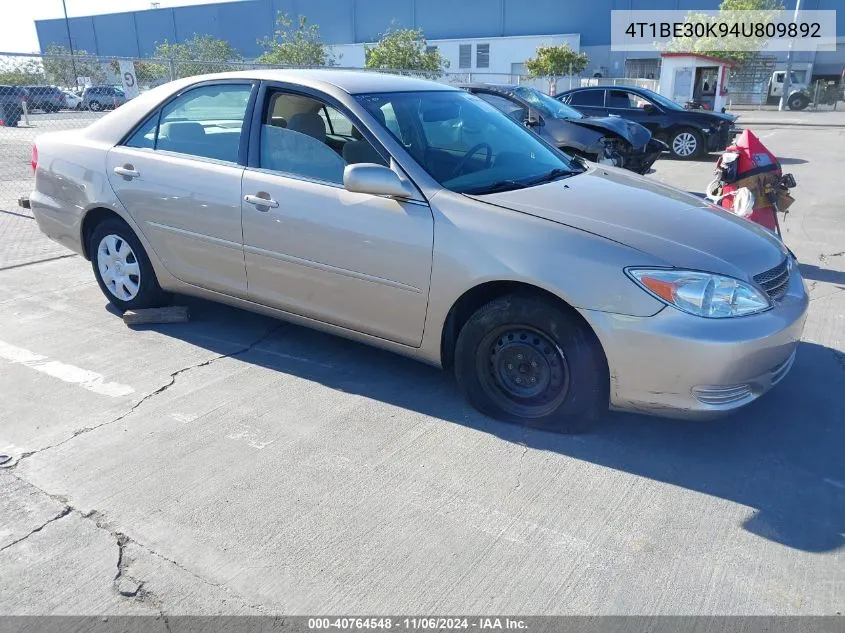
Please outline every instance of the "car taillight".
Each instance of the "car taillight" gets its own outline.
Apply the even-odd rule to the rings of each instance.
[[[31,156],[31,165],[34,172],[37,168],[38,158],[38,154],[37,145],[33,144]]]

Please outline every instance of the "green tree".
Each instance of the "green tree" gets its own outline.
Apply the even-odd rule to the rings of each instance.
[[[720,3],[718,14],[698,13],[689,13],[684,23],[709,25],[724,24],[728,30],[745,23],[746,28],[760,23],[768,24],[775,18],[776,12],[785,9],[779,0],[724,0]],[[675,52],[687,52],[705,55],[734,62],[740,66],[757,57],[766,39],[754,37],[729,38],[706,37],[675,38],[669,42],[665,50]],[[747,11],[761,12],[751,17],[745,13]],[[728,43],[736,50],[725,50],[724,46]]]
[[[15,85],[36,85],[46,82],[43,66],[36,58],[4,58],[0,60],[0,84]]]
[[[331,66],[336,64],[336,58],[330,48],[323,44],[319,32],[319,27],[314,24],[308,24],[306,16],[299,15],[295,25],[293,20],[286,14],[280,12],[277,16],[277,27],[272,36],[257,41],[266,51],[256,61],[262,63],[278,65],[299,66]]]
[[[106,72],[104,66],[96,57],[92,56],[85,50],[75,50],[72,56],[66,47],[55,45],[50,45],[45,52],[42,61],[46,79],[50,83],[64,87],[77,87],[77,77],[89,77],[94,85],[102,83],[106,80]]]
[[[439,78],[449,66],[449,61],[439,53],[438,49],[427,47],[423,32],[419,29],[401,28],[392,25],[385,33],[381,34],[380,39],[376,45],[365,49],[365,64],[366,68],[383,69],[414,70],[422,72],[424,76],[434,79]]]
[[[588,54],[573,51],[566,43],[561,45],[543,46],[538,47],[534,58],[528,59],[524,64],[531,78],[543,77],[550,78],[550,93],[554,94],[556,91],[557,81],[560,77],[579,74],[585,69],[589,62]]]
[[[242,55],[228,41],[216,38],[210,35],[203,35],[195,34],[192,38],[180,43],[170,43],[166,40],[156,46],[154,57],[169,60],[171,65],[174,78],[178,78],[210,73],[231,71],[239,68],[238,62],[242,60]],[[160,70],[152,66],[152,72]]]

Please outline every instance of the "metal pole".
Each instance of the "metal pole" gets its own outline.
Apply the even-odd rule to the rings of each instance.
[[[69,47],[74,81],[74,85],[78,88],[78,78],[74,55],[74,51],[72,42],[68,16],[65,0],[62,0],[63,11]]]
[[[792,51],[794,40],[794,38],[790,40],[789,48],[787,54],[786,68],[783,86],[782,93],[779,103],[778,110],[783,111],[788,100],[791,81],[792,55]],[[797,23],[800,7],[801,0],[796,0],[796,4],[794,13],[793,22]]]

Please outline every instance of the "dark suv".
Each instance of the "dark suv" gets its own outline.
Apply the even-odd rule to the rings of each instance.
[[[65,107],[65,100],[62,91],[55,86],[30,86],[27,88],[29,95],[27,105],[30,110],[40,109],[45,112],[56,112]]]
[[[4,126],[16,127],[23,113],[22,102],[28,100],[28,92],[26,88],[20,86],[0,85],[0,118],[2,118]]]
[[[559,93],[555,98],[589,116],[605,116],[614,115],[640,124],[648,128],[655,138],[664,141],[675,156],[682,159],[691,159],[712,152],[724,150],[739,131],[735,126],[736,116],[704,110],[687,110],[666,97],[647,89],[630,86],[600,86],[576,88]]]
[[[121,105],[126,102],[125,94],[122,89],[112,86],[93,86],[85,89],[82,95],[82,101],[81,105],[82,109],[88,109],[95,112],[107,109],[113,109]]]

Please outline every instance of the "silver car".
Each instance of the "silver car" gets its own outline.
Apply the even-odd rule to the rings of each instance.
[[[41,136],[36,140],[36,177],[30,203],[42,232],[89,259],[105,297],[122,310],[160,305],[166,291],[200,296],[318,328],[454,370],[461,390],[472,405],[492,417],[573,431],[582,428],[610,408],[680,417],[705,417],[729,412],[756,399],[783,378],[792,366],[809,304],[803,281],[790,251],[764,230],[688,194],[615,168],[571,159],[484,101],[464,91],[417,79],[361,71],[245,71],[182,79],[151,90],[83,129]]]

